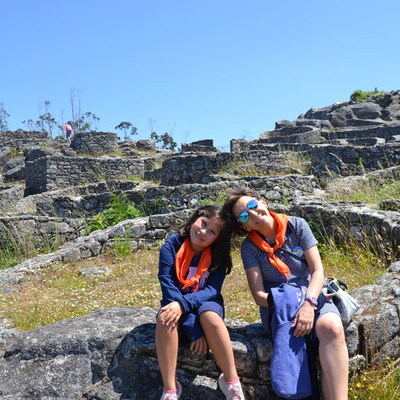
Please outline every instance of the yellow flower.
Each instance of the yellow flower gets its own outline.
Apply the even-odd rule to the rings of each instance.
[[[359,388],[362,386],[360,382],[357,382],[356,387]]]

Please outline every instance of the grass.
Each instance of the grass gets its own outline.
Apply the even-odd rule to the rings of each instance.
[[[45,235],[39,238],[34,236],[29,230],[25,231],[17,231],[5,230],[0,233],[0,270],[12,267],[25,260],[36,256],[39,254],[44,254],[54,252],[61,244],[60,240],[50,238]]]
[[[311,157],[306,154],[300,154],[296,152],[286,152],[285,164],[289,167],[300,170],[303,174],[307,175],[311,173]]]
[[[395,400],[400,398],[400,371],[399,369],[400,359],[394,360],[388,359],[386,365],[371,368],[351,377],[349,384],[349,399],[366,400]]]
[[[256,168],[253,163],[244,161],[242,162],[233,162],[226,165],[220,168],[219,173],[228,173],[236,175],[239,177],[258,176],[263,176],[266,174],[265,173]]]
[[[236,162],[230,163],[222,167],[219,172],[222,173],[230,173],[235,175],[239,177],[258,176],[269,176],[267,177],[282,176],[291,174],[291,172],[274,171],[267,173],[263,171],[258,168],[250,161],[244,161],[240,162]],[[285,157],[282,166],[299,170],[304,174],[310,174],[311,170],[311,158],[307,155],[303,154],[299,154],[295,152],[285,151]]]
[[[378,185],[374,183],[366,181],[355,183],[350,187],[344,188],[334,188],[337,190],[332,190],[329,196],[325,200],[332,201],[358,201],[364,204],[376,206],[377,203],[382,200],[400,199],[400,180],[395,180],[394,182],[382,185]]]
[[[223,205],[226,199],[227,194],[223,192],[218,192],[218,193],[214,195],[210,195],[210,197],[202,199],[201,202],[202,205],[212,205],[214,204]]]

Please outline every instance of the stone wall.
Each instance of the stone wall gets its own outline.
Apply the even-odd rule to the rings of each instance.
[[[290,155],[284,152],[263,150],[261,151],[257,150],[251,151],[244,150],[236,153],[223,153],[191,154],[179,155],[173,156],[163,161],[162,168],[145,172],[145,179],[151,180],[160,181],[162,185],[171,186],[175,186],[180,184],[199,183],[205,184],[219,180],[233,180],[238,179],[238,175],[257,176],[262,176],[274,174],[301,173],[298,169],[289,166],[289,159]]]
[[[343,139],[371,138],[381,138],[388,142],[400,140],[400,123],[392,123],[390,124],[377,126],[363,127],[355,127],[357,128],[346,127],[338,129],[323,133],[322,135],[326,140]]]
[[[136,158],[101,157],[97,158],[75,157],[48,156],[42,157],[26,163],[26,189],[25,194],[29,195],[33,194],[70,186],[80,185],[107,180],[134,177],[143,177],[144,173],[144,159]]]
[[[287,212],[290,214],[303,217],[312,224],[313,230],[317,237],[323,237],[332,236],[338,243],[345,242],[349,235],[353,236],[356,240],[380,251],[384,254],[391,254],[393,259],[400,258],[400,213],[398,212],[376,210],[359,203],[343,202],[332,202],[310,201],[292,205],[287,208]]]
[[[400,144],[391,143],[384,146],[344,146],[322,145],[312,145],[308,152],[312,160],[312,164],[313,173],[320,177],[339,176],[361,175],[367,172],[392,167],[396,165],[400,165]]]
[[[194,183],[207,183],[205,181],[210,174],[218,173],[222,165],[228,163],[232,162],[233,158],[229,153],[223,153],[219,154],[206,154],[196,155],[192,154],[186,155],[177,155],[163,161],[162,168],[154,171],[149,171],[145,173],[145,178],[151,180],[160,180],[162,185],[166,185],[175,186],[179,184]]]
[[[205,201],[212,200],[225,193],[228,188],[237,188],[248,187],[256,190],[267,199],[273,208],[301,216],[312,222],[314,227],[322,232],[329,232],[335,234],[337,239],[340,239],[340,231],[362,232],[368,237],[373,238],[376,233],[381,237],[381,244],[396,251],[400,236],[399,226],[400,222],[399,214],[371,209],[361,204],[316,201],[308,202],[304,199],[312,194],[316,186],[315,177],[289,175],[284,177],[249,178],[231,182],[215,182],[207,185],[197,184],[172,187],[154,186],[149,187],[135,182],[126,182],[92,185],[92,192],[82,186],[80,193],[76,192],[71,195],[62,191],[54,197],[50,194],[30,196],[30,203],[20,209],[36,210],[37,216],[4,217],[0,220],[10,229],[14,224],[17,231],[24,223],[34,228],[33,234],[37,235],[44,231],[54,239],[58,236],[71,240],[78,237],[83,228],[83,220],[105,209],[110,199],[110,193],[124,193],[139,206],[157,207],[158,212],[164,213],[195,208]],[[386,179],[391,180],[397,176],[399,168],[394,168]],[[370,175],[370,179],[375,179],[375,173]],[[282,203],[289,204],[284,207]]]
[[[289,128],[287,127],[282,128],[262,134],[260,137],[260,143],[272,143],[276,144],[281,143],[317,143],[325,140],[324,139],[321,134],[321,129],[316,127],[308,126],[294,126]]]
[[[0,147],[9,147],[14,148],[19,150],[27,146],[44,144],[50,139],[47,132],[37,131],[30,131],[18,130],[16,131],[12,131],[0,132]]]
[[[218,149],[214,147],[212,139],[204,139],[206,140],[201,140],[189,143],[182,143],[181,147],[181,151],[182,153],[189,152],[198,152],[205,153],[216,152],[220,151]]]
[[[157,206],[156,213],[164,213],[184,209],[197,207],[203,202],[211,201],[220,197],[229,188],[249,187],[258,190],[272,202],[278,202],[291,203],[297,196],[311,194],[318,185],[314,176],[302,176],[288,175],[283,177],[247,178],[235,181],[214,182],[206,185],[202,184],[187,184],[176,186],[152,186],[144,184],[135,187],[127,182],[124,186],[122,182],[103,186],[106,190],[90,193],[72,194],[62,193],[45,196],[40,195],[30,196],[29,202],[35,206],[37,215],[44,215],[75,218],[82,217],[90,217],[104,210],[109,203],[111,193],[123,193],[139,208],[144,206],[151,210]]]
[[[147,248],[164,239],[171,234],[187,219],[191,210],[183,210],[178,212],[161,215],[156,215],[128,220],[124,221],[104,230],[95,231],[85,237],[78,234],[76,238],[63,245],[55,252],[48,254],[40,255],[32,259],[23,262],[13,267],[4,270],[0,270],[0,292],[5,292],[12,290],[13,286],[17,285],[29,278],[29,274],[34,273],[52,263],[60,261],[65,262],[76,262],[80,260],[99,255],[106,248],[112,247],[113,243],[116,238],[129,238],[132,250]],[[28,216],[19,219],[21,233],[24,230],[30,237],[36,234],[35,227],[32,222],[39,220]],[[3,218],[0,223],[6,224],[8,220]],[[84,222],[84,220],[74,221],[77,223],[81,222],[81,228]],[[4,231],[4,227],[0,227],[0,231]],[[13,224],[17,230],[17,224]],[[71,222],[75,220],[70,219]]]
[[[110,193],[118,194],[123,193],[140,209],[149,214],[168,213],[183,210],[192,209],[218,198],[229,188],[237,188],[248,187],[257,190],[272,203],[277,202],[291,203],[301,196],[312,194],[316,186],[316,179],[312,176],[301,176],[289,175],[284,177],[250,178],[232,182],[216,182],[205,185],[200,184],[180,185],[175,187],[151,186],[145,183],[126,181],[112,181],[32,195],[14,202],[5,198],[4,203],[8,216],[0,216],[0,231],[7,232],[13,232],[16,238],[27,238],[29,243],[56,242],[60,244],[73,240],[82,235],[91,217],[104,210],[110,202]],[[14,191],[9,189],[11,196]]]
[[[354,139],[352,146],[350,143],[353,139],[335,139],[335,141],[342,141],[342,143],[330,144],[283,143],[277,144],[267,143],[262,140],[248,142],[240,140],[231,140],[231,151],[240,154],[244,153],[257,155],[264,153],[266,154],[281,153],[285,151],[294,152],[298,155],[308,156],[311,160],[312,172],[319,178],[331,178],[339,176],[361,175],[367,172],[393,167],[400,164],[400,143],[394,142],[389,143],[381,142],[377,139],[372,143],[367,141],[375,138],[364,138],[360,139]],[[356,145],[357,141],[365,145]]]
[[[110,132],[80,132],[75,134],[71,143],[71,147],[79,154],[88,154],[93,155],[112,154],[117,150],[118,142],[117,143],[118,138],[117,134]]]
[[[6,247],[10,241],[21,248],[33,250],[39,248],[51,248],[57,244],[59,245],[77,238],[84,234],[87,223],[83,218],[58,218],[43,216],[21,215],[23,216],[6,217],[0,216],[0,248]]]
[[[19,200],[23,198],[24,192],[24,188],[22,185],[16,186],[18,185],[14,185],[12,186],[0,186],[0,208],[4,213],[4,209],[12,209],[12,208],[18,201]]]

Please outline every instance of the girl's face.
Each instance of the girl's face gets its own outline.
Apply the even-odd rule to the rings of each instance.
[[[203,216],[201,216],[193,223],[190,229],[190,243],[192,248],[196,253],[200,253],[204,249],[214,243],[218,237],[223,227],[223,221],[219,218],[210,218]]]
[[[267,204],[263,200],[259,200],[249,196],[243,196],[238,199],[234,205],[232,210],[234,215],[237,220],[245,230],[249,231],[254,230],[259,230],[267,221],[267,217],[270,215],[267,208]]]

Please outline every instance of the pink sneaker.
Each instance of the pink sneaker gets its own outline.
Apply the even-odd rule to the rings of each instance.
[[[176,393],[168,393],[163,391],[162,395],[160,399],[161,400],[179,400],[180,397],[182,392],[182,388],[181,384],[177,381],[176,385],[176,389],[177,389]]]
[[[221,390],[225,396],[227,400],[245,400],[245,399],[241,385],[239,380],[237,383],[229,384],[226,382],[223,374],[222,373],[218,379],[218,384]]]

